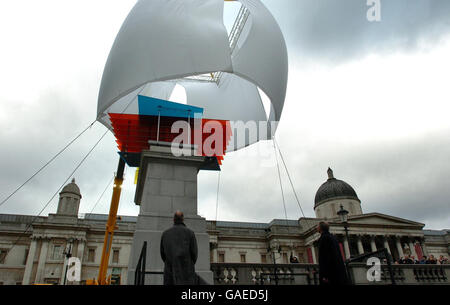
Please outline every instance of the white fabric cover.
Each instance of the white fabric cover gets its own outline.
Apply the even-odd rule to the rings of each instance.
[[[102,80],[98,102],[98,119],[110,129],[110,124],[107,113],[138,113],[137,98],[138,94],[164,99],[168,99],[176,83],[186,88],[187,104],[204,108],[204,117],[211,119],[223,119],[233,121],[279,121],[283,107],[287,83],[287,50],[280,28],[271,14],[259,0],[239,0],[250,10],[250,15],[240,36],[236,47],[231,55],[226,29],[223,23],[223,0],[139,0],[128,16],[117,36],[107,61]],[[219,83],[182,80],[183,77],[218,71],[227,72],[223,74]],[[267,117],[258,90],[258,86],[269,98],[271,103],[269,119]],[[242,145],[230,149],[235,150],[268,137],[262,136],[255,139],[251,138]],[[275,131],[276,127],[268,135],[269,140]],[[266,135],[266,130],[257,134]]]
[[[247,122],[252,121],[258,122],[263,121],[267,121],[267,117],[258,90],[256,86],[248,81],[232,74],[224,73],[218,86],[216,83],[198,82],[193,82],[187,81],[178,83],[186,89],[187,103],[191,105],[204,108],[203,116],[206,118],[213,118],[215,119]],[[260,139],[270,139],[270,134],[265,131],[261,131],[269,136],[261,138],[246,138],[244,143],[233,142],[235,138],[236,130],[233,130],[229,145],[227,151],[233,151],[252,144]],[[256,132],[260,134],[258,123]]]
[[[227,34],[223,21],[223,0],[139,0],[124,22],[117,36],[109,55],[104,71],[100,89],[98,104],[98,113],[102,113],[119,98],[148,82],[178,78],[189,75],[220,71],[231,71],[231,64],[230,51]]]
[[[288,74],[288,60],[286,44],[280,29],[274,18],[264,5],[258,0],[240,0],[240,2],[250,10],[251,23],[248,35],[245,35],[245,40],[239,50],[234,53],[232,60],[234,73],[250,80],[263,90],[270,99],[274,109],[274,118],[277,122],[280,120],[285,98]]]
[[[106,113],[120,113],[135,114],[139,114],[138,103],[138,95],[142,95],[149,96],[165,100],[168,100],[175,86],[175,82],[169,82],[160,82],[148,83],[139,87],[128,94],[119,99],[113,104],[103,113],[99,114],[98,120],[103,123],[106,127],[111,128],[111,123],[109,117]]]

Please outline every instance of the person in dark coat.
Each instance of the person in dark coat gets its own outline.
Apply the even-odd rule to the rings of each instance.
[[[321,284],[330,285],[343,285],[348,284],[347,272],[343,260],[341,253],[340,247],[337,240],[333,235],[329,233],[329,227],[328,223],[324,222],[319,223],[318,230],[321,235],[319,242],[319,276]]]
[[[184,221],[184,216],[182,212],[177,211],[174,216],[174,225],[169,229],[163,232],[161,239],[160,248],[161,257],[164,262],[164,285],[194,285],[199,284],[200,279],[195,272],[195,264],[197,260],[198,251],[196,238],[194,232],[185,226]]]

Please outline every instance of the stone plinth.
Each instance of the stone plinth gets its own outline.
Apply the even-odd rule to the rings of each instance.
[[[177,209],[184,213],[186,226],[195,232],[198,245],[198,257],[196,265],[196,272],[208,283],[213,284],[213,275],[210,269],[209,236],[206,232],[206,220],[197,214],[197,174],[207,161],[205,157],[197,156],[173,156],[168,147],[151,146],[151,150],[142,152],[141,161],[135,197],[135,202],[140,208],[129,261],[128,272],[128,284],[134,284],[135,270],[144,241],[147,241],[146,271],[162,272],[164,267],[160,254],[160,243],[162,232],[169,228],[173,225],[173,214]],[[163,284],[163,279],[162,275],[146,275],[145,284]]]

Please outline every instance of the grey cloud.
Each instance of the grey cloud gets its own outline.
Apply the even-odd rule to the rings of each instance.
[[[67,88],[57,88],[43,92],[41,97],[32,103],[21,101],[1,100],[2,106],[9,118],[0,122],[0,135],[2,146],[0,162],[0,201],[21,184],[80,132],[95,119],[95,107],[86,108],[87,104],[91,98],[85,98],[87,94],[80,90],[72,95],[66,94]],[[36,214],[68,176],[82,158],[106,130],[97,123],[50,165],[0,208],[1,213],[13,213]],[[83,204],[94,200],[107,182],[115,169],[111,164],[115,164],[117,157],[115,151],[113,135],[107,135],[75,175],[84,197]],[[46,213],[56,211],[56,199],[50,206]]]
[[[329,165],[334,168],[336,178],[346,181],[353,186],[362,202],[363,212],[377,212],[425,223],[428,228],[438,228],[439,224],[449,227],[450,203],[450,184],[448,156],[450,155],[450,146],[449,131],[446,131],[406,140],[374,142],[363,147],[348,143],[333,143],[333,139],[316,143],[304,143],[288,141],[280,142],[306,216],[313,216],[314,195],[318,188],[326,179],[326,170]],[[245,168],[239,163],[226,158],[223,170],[220,210],[233,211],[232,215],[238,219],[258,221],[269,221],[274,218],[284,219],[284,215],[276,168],[261,168],[256,160],[245,159]],[[286,175],[282,174],[289,220],[300,216],[300,212],[294,199]],[[302,151],[306,157],[298,156],[296,151]],[[206,188],[215,190],[210,183]],[[301,139],[301,132],[296,134]]]
[[[290,129],[280,127],[279,141],[306,216],[314,216],[313,208],[315,191],[326,179],[327,166],[334,167],[336,177],[346,181],[353,186],[361,199],[364,212],[379,212],[422,222],[433,228],[450,227],[450,199],[449,162],[450,148],[449,131],[391,142],[373,142],[362,145],[334,141],[331,134],[329,139],[317,141],[303,134],[295,115],[282,118]],[[273,12],[285,33],[292,61],[298,62],[310,58],[319,62],[348,60],[375,51],[388,52],[415,48],[421,40],[436,42],[449,30],[450,3],[446,1],[382,1],[382,23],[368,23],[365,18],[367,8],[364,0],[340,1],[310,0],[274,0],[265,2]],[[50,83],[53,88],[32,103],[16,100],[0,100],[3,112],[0,124],[0,136],[2,148],[0,152],[0,199],[2,199],[95,118],[95,106],[99,79],[73,79],[74,89]],[[262,167],[259,158],[242,156],[239,152],[226,155],[222,171],[219,204],[219,219],[239,221],[269,221],[275,218],[285,218],[276,167]],[[106,129],[97,124],[62,156],[1,208],[0,213],[36,214],[64,180],[76,164]],[[109,134],[75,175],[83,196],[81,210],[89,211],[105,187],[117,165],[117,151],[113,136]],[[199,178],[199,212],[209,219],[214,219],[216,198],[217,174],[202,172]],[[121,203],[121,211],[136,211],[133,201],[134,192],[132,182],[134,170],[129,168]],[[283,168],[282,175],[288,218],[295,219],[301,215]],[[109,190],[103,198],[96,212],[107,213],[110,196]],[[56,211],[56,200],[45,213]]]
[[[366,17],[368,7],[365,0],[346,0],[342,1],[330,0],[306,0],[302,1],[294,0],[266,0],[265,3],[273,13],[284,33],[291,56],[296,53],[301,56],[300,61],[318,60],[335,64],[371,53],[388,53],[394,50],[413,51],[420,47],[422,43],[435,44],[450,33],[450,2],[445,0],[381,0],[381,22],[369,22]]]

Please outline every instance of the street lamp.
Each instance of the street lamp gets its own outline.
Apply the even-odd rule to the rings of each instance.
[[[343,207],[342,203],[340,206],[340,210],[337,213],[340,218],[340,219],[343,224],[346,236],[347,244],[349,244],[348,225],[348,216],[349,212],[343,208]],[[345,267],[347,275],[347,278],[350,279],[350,274],[348,265],[348,261],[346,259],[345,263]],[[349,246],[347,250],[350,252]],[[347,254],[350,256],[350,253]]]
[[[349,212],[343,208],[343,207],[342,203],[340,206],[340,210],[336,213],[339,215],[340,219],[343,224],[344,228],[346,234],[347,242],[349,242],[348,229],[348,216]]]
[[[274,270],[275,282],[277,286],[278,284],[277,265],[276,262],[275,252],[278,251],[278,253],[281,253],[281,245],[277,243],[278,244],[278,248],[276,245],[276,244],[272,247],[269,245],[267,249],[268,253],[271,253],[272,255],[274,267]],[[272,231],[270,230],[272,229],[268,228],[266,229],[265,230],[266,234],[268,234]]]
[[[69,238],[68,241],[68,248],[66,247],[65,251],[62,253],[65,254],[67,260],[66,263],[66,269],[64,277],[64,285],[66,285],[67,276],[68,266],[69,266],[68,261],[71,258],[72,254],[72,245],[74,240],[73,238]]]

